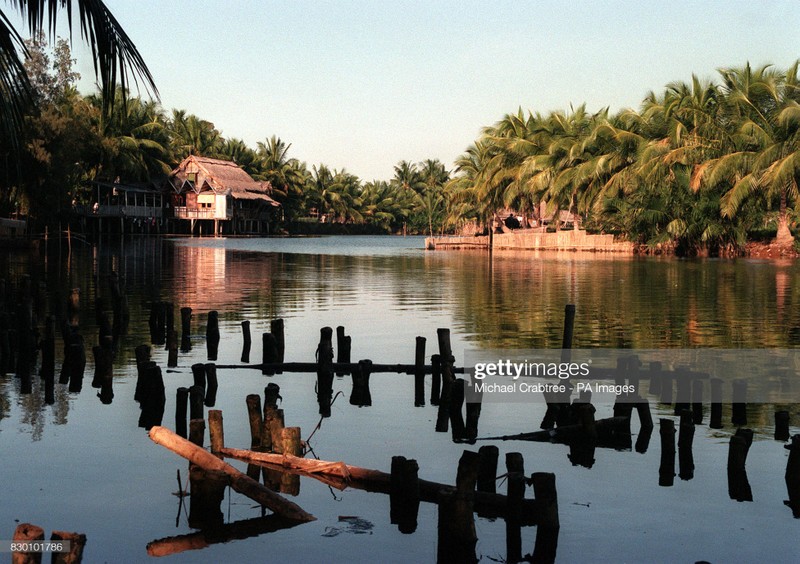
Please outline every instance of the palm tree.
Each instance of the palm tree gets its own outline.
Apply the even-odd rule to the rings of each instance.
[[[287,144],[278,137],[274,135],[264,142],[257,142],[257,156],[260,161],[260,177],[270,182],[277,199],[282,203],[285,214],[290,218],[294,216],[300,206],[303,196],[303,188],[306,182],[306,176],[307,172],[304,164],[293,158],[289,158],[288,154],[291,144]]]
[[[220,156],[223,139],[220,133],[211,122],[204,120],[193,114],[187,115],[184,110],[173,110],[173,114],[169,124],[172,148],[178,161],[182,160],[189,155],[196,155],[214,158]]]
[[[109,110],[113,104],[118,82],[124,92],[128,89],[130,78],[142,80],[145,86],[157,97],[158,92],[150,72],[136,47],[113,15],[101,0],[6,0],[12,10],[17,10],[26,22],[29,35],[34,36],[47,29],[52,34],[60,15],[65,14],[71,25],[73,9],[77,8],[80,33],[91,47],[105,110]],[[4,12],[0,9],[0,139],[4,139],[15,152],[18,148],[19,137],[23,126],[23,118],[32,102],[30,82],[19,52],[24,53],[21,35],[10,23]]]

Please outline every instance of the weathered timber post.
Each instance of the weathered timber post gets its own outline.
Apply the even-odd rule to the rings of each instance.
[[[216,363],[206,363],[204,366],[206,385],[205,399],[204,402],[207,407],[212,407],[215,405],[218,386],[218,381],[216,371]]]
[[[414,385],[414,403],[415,407],[420,407],[425,405],[424,381],[425,377],[425,358],[426,338],[421,336],[416,336],[415,362]]]
[[[542,563],[555,563],[560,526],[555,473],[536,472],[532,474],[531,478],[533,485],[535,498],[539,512],[535,544],[531,562]]]
[[[475,551],[477,540],[475,529],[473,513],[475,490],[479,460],[479,454],[465,450],[459,462],[455,492],[440,492],[439,497],[439,508],[437,562],[442,563],[448,562],[469,563],[477,562]]]
[[[333,357],[332,337],[333,331],[331,327],[322,327],[320,334],[320,342],[316,351],[317,369],[317,396],[319,407],[319,412],[322,417],[330,417],[331,413],[331,404],[333,392],[333,380],[334,374],[332,369]]]
[[[224,432],[222,410],[208,410],[208,416],[209,438],[210,440],[211,452],[219,456],[221,451],[224,447]]]
[[[661,363],[657,361],[649,362],[649,384],[648,393],[652,395],[660,395],[661,391]]]
[[[661,371],[661,386],[659,403],[667,405],[671,405],[673,401],[673,381],[674,379],[672,373],[665,371]]]
[[[691,480],[694,476],[693,441],[695,430],[692,411],[688,410],[684,410],[680,415],[678,442],[679,476],[681,480]]]
[[[251,336],[250,331],[250,321],[246,320],[241,322],[243,338],[243,346],[241,358],[241,362],[246,363],[250,363]]]
[[[723,427],[722,420],[722,387],[723,383],[722,379],[717,378],[713,378],[710,380],[711,400],[711,406],[709,427],[713,429],[719,429]]]
[[[249,394],[246,398],[246,402],[250,427],[251,439],[251,449],[255,449],[263,445],[262,440],[262,429],[263,425],[261,407],[261,400],[259,394]]]
[[[80,288],[73,288],[67,301],[67,317],[69,325],[74,326],[79,326],[80,300]]]
[[[496,493],[496,485],[497,467],[499,455],[499,448],[494,445],[485,445],[479,448],[479,465],[477,477],[477,491],[492,493]]]
[[[183,438],[187,438],[187,424],[189,392],[189,388],[183,387],[179,387],[176,392],[175,430],[176,434]]]
[[[206,329],[206,341],[208,360],[212,361],[217,360],[218,350],[220,339],[218,312],[214,310],[208,312],[208,315]]]
[[[791,439],[791,443],[783,447],[789,451],[785,475],[785,481],[789,499],[784,503],[792,509],[794,518],[800,518],[800,435],[794,435]]]
[[[185,353],[191,351],[191,339],[190,341],[191,328],[192,308],[188,307],[184,307],[180,309],[181,317],[181,351]]]
[[[447,432],[449,425],[452,389],[455,379],[453,371],[454,358],[452,354],[450,339],[450,330],[446,328],[438,328],[437,335],[439,347],[439,354],[442,372],[442,386],[435,430],[437,432]]]
[[[55,320],[52,315],[48,315],[45,321],[44,336],[42,342],[42,361],[40,371],[40,377],[46,382],[53,382],[55,375]],[[3,353],[0,346],[0,357]]]
[[[164,333],[166,338],[169,339],[172,332],[175,331],[176,335],[175,342],[178,343],[177,335],[177,331],[175,329],[174,302],[163,302],[164,318],[165,316]]]
[[[659,471],[659,486],[670,487],[674,484],[675,468],[675,429],[674,420],[662,418],[659,419],[660,425],[661,449],[661,457]]]
[[[285,354],[285,342],[284,319],[276,319],[270,321],[270,332],[275,338],[277,350],[277,362],[282,363],[284,362]]]
[[[69,374],[69,384],[68,391],[78,393],[81,392],[86,362],[86,356],[83,336],[73,330],[70,338],[69,353],[69,366],[68,370]]]
[[[753,437],[753,430],[740,428],[730,439],[727,468],[728,480],[729,497],[737,501],[753,501],[752,491],[749,482],[746,471],[746,460]]]
[[[112,358],[112,352],[96,344],[92,349],[93,356],[95,365],[95,369],[92,384],[91,384],[93,388],[100,388],[109,380],[111,380],[113,371]]]
[[[53,553],[52,564],[79,564],[82,560],[83,552],[87,539],[86,535],[81,533],[53,530],[51,534],[50,540],[54,542],[60,542],[68,541],[70,547],[69,552],[61,553]]]
[[[433,354],[431,357],[432,373],[430,403],[434,406],[439,406],[440,402],[441,380],[441,358],[439,354]]]
[[[204,442],[206,425],[205,424],[205,420],[201,418],[202,419],[190,419],[189,426],[189,441],[202,449]]]
[[[337,344],[337,363],[350,363],[351,359],[351,344],[352,340],[350,336],[345,335],[345,328],[342,326],[337,326],[336,330]],[[343,370],[336,371],[336,376],[344,376],[347,372]]]
[[[154,426],[160,426],[162,421],[166,403],[165,388],[160,367],[154,364],[145,367],[142,377],[143,384],[142,389],[142,399],[140,403],[141,412],[138,425],[148,430]]]
[[[28,541],[44,541],[44,531],[41,527],[28,523],[21,523],[16,528],[13,537],[13,541],[19,542]],[[41,562],[42,553],[38,551],[30,552],[15,552],[12,553],[11,564],[37,564]]]
[[[12,369],[13,363],[13,357],[10,338],[10,331],[8,313],[0,311],[0,376],[4,375]]]
[[[358,366],[356,370],[352,372],[352,389],[349,402],[351,405],[355,405],[359,407],[372,406],[370,387],[369,386],[372,367],[372,361],[367,359],[358,361]]]
[[[747,385],[747,381],[743,379],[737,379],[732,382],[733,392],[733,398],[731,423],[736,426],[747,425],[746,405]]]
[[[189,389],[190,420],[200,419],[204,419],[204,411],[203,407],[204,401],[204,388],[193,384]]]
[[[168,359],[167,366],[171,368],[178,366],[178,362],[179,340],[177,331],[173,328],[168,331],[166,347],[168,352]]]
[[[284,413],[284,409],[275,409],[269,412],[269,418],[267,422],[271,439],[273,453],[282,453],[282,430],[285,424]]]
[[[277,404],[279,399],[282,399],[280,395],[280,387],[276,384],[271,382],[264,388],[264,403],[263,416],[260,441],[260,451],[271,452],[273,445],[271,426],[274,420],[277,416]]]
[[[540,425],[540,429],[551,429],[557,424],[561,425],[568,424],[566,420],[568,417],[568,403],[569,393],[565,394],[557,393],[545,393],[544,395],[547,406],[545,414]],[[566,304],[564,312],[564,324],[562,340],[561,359],[561,363],[570,363],[572,356],[571,351],[574,333],[574,324],[576,308],[574,304]]]
[[[482,400],[483,392],[475,390],[473,386],[472,391],[467,394],[466,413],[466,419],[465,438],[472,443],[477,438],[478,432],[478,427],[482,406]],[[465,382],[465,391],[469,384]]]
[[[790,436],[789,424],[790,420],[790,415],[788,411],[785,410],[775,411],[774,417],[775,421],[775,427],[774,436],[775,440],[784,441],[788,440]]]
[[[101,311],[96,314],[99,319],[98,328],[99,345],[109,350],[112,350],[114,346],[114,339],[113,330],[107,313]]]
[[[679,370],[676,374],[676,400],[674,406],[674,415],[681,415],[683,411],[690,408],[691,400],[691,380],[689,374],[684,370]]]
[[[268,364],[274,364],[279,362],[279,355],[277,346],[277,342],[274,335],[271,333],[262,333],[262,364],[264,365],[262,368],[262,374],[269,375],[275,375],[275,369],[265,367]]]
[[[416,532],[418,512],[420,501],[420,492],[418,474],[419,467],[417,461],[400,456],[393,456],[391,462],[390,493],[390,523],[398,525],[399,531],[403,534],[410,534]]]
[[[466,438],[466,429],[462,412],[465,398],[465,382],[461,377],[454,380],[451,390],[450,422],[452,429],[453,442],[460,442]]]
[[[302,457],[303,451],[301,437],[301,431],[300,427],[284,427],[281,431],[282,453],[293,456]]]
[[[699,378],[695,378],[692,382],[692,411],[693,423],[696,425],[702,424],[703,420],[703,389],[704,387],[703,380]]]
[[[523,512],[525,485],[524,461],[522,454],[517,452],[506,453],[506,467],[508,476],[507,497],[506,532],[507,562],[518,562],[522,560],[521,526]]]

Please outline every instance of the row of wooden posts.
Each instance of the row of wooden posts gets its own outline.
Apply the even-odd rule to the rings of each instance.
[[[11,564],[40,564],[44,552],[51,552],[51,564],[79,564],[82,560],[87,538],[85,534],[64,531],[52,530],[48,543],[51,549],[47,551],[37,550],[28,552],[18,551],[12,551]],[[45,543],[45,533],[42,527],[29,523],[20,523],[15,530],[12,542],[23,543]]]

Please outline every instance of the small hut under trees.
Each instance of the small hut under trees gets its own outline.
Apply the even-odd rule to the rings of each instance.
[[[271,225],[276,221],[276,212],[281,205],[271,197],[272,189],[270,182],[256,181],[234,162],[190,155],[173,170],[169,178],[168,188],[172,192],[166,204],[172,213],[173,231],[186,231],[201,234],[269,234]]]

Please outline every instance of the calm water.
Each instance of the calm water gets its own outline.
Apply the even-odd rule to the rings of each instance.
[[[242,319],[251,320],[254,362],[261,358],[260,335],[274,318],[285,319],[287,361],[312,361],[321,327],[344,325],[352,338],[352,359],[412,363],[416,335],[428,337],[428,355],[435,351],[436,327],[450,327],[457,364],[469,348],[543,348],[560,346],[564,304],[576,303],[575,347],[653,348],[680,347],[790,348],[800,343],[800,266],[791,261],[638,259],[598,255],[498,253],[490,265],[484,254],[424,252],[422,238],[332,237],[301,239],[139,239],[103,243],[99,248],[50,249],[48,255],[7,254],[0,258],[5,278],[15,284],[26,273],[41,290],[38,316],[62,311],[68,288],[81,287],[81,330],[89,347],[97,342],[93,306],[99,278],[114,269],[126,278],[132,321],[114,365],[114,403],[104,406],[90,386],[93,364],[89,354],[83,391],[77,395],[56,384],[56,403],[48,407],[35,377],[33,394],[21,395],[14,375],[0,376],[0,473],[5,485],[0,496],[0,538],[10,538],[18,521],[87,534],[86,562],[135,562],[148,560],[146,545],[153,540],[193,533],[175,498],[177,469],[186,479],[186,461],[152,442],[138,425],[139,407],[133,400],[135,373],[132,348],[148,341],[149,304],[159,299],[194,308],[192,352],[180,355],[178,370],[163,374],[168,392],[164,426],[173,427],[175,388],[191,384],[190,364],[207,361],[203,334],[208,310],[220,311],[220,364],[239,363]],[[694,477],[664,488],[657,485],[660,450],[657,428],[646,453],[597,448],[592,468],[572,465],[565,445],[496,441],[502,456],[515,450],[524,454],[527,473],[543,471],[556,473],[561,524],[557,561],[642,562],[714,562],[793,561],[800,556],[795,540],[800,523],[784,505],[787,450],[771,439],[771,406],[748,413],[756,437],[746,464],[754,501],[740,503],[729,499],[726,469],[730,425],[718,432],[698,425],[694,443]],[[304,477],[296,502],[319,519],[311,524],[170,556],[174,562],[273,561],[433,562],[436,558],[437,506],[421,503],[416,533],[406,536],[390,523],[388,496],[351,490],[342,492]],[[421,478],[454,484],[457,462],[466,445],[453,443],[448,433],[434,433],[436,407],[414,407],[411,377],[379,374],[371,378],[372,407],[349,406],[350,378],[336,378],[334,389],[343,393],[310,442],[318,458],[388,471],[393,454],[418,459]],[[224,412],[226,445],[246,449],[250,440],[244,396],[261,392],[268,380],[280,384],[287,425],[300,426],[305,439],[319,422],[312,375],[263,376],[256,370],[220,370],[217,408]],[[479,437],[537,430],[544,409],[538,404],[485,404]],[[477,556],[485,561],[502,561],[506,555],[504,521],[476,518]],[[221,504],[227,523],[261,516],[250,500],[233,492]],[[536,528],[522,529],[523,554],[532,552]],[[339,516],[355,516],[367,522],[362,530],[340,521]],[[166,368],[166,352],[154,346],[154,360]],[[598,405],[598,417],[610,416],[611,405]],[[653,408],[655,416],[674,418],[671,410]]]

